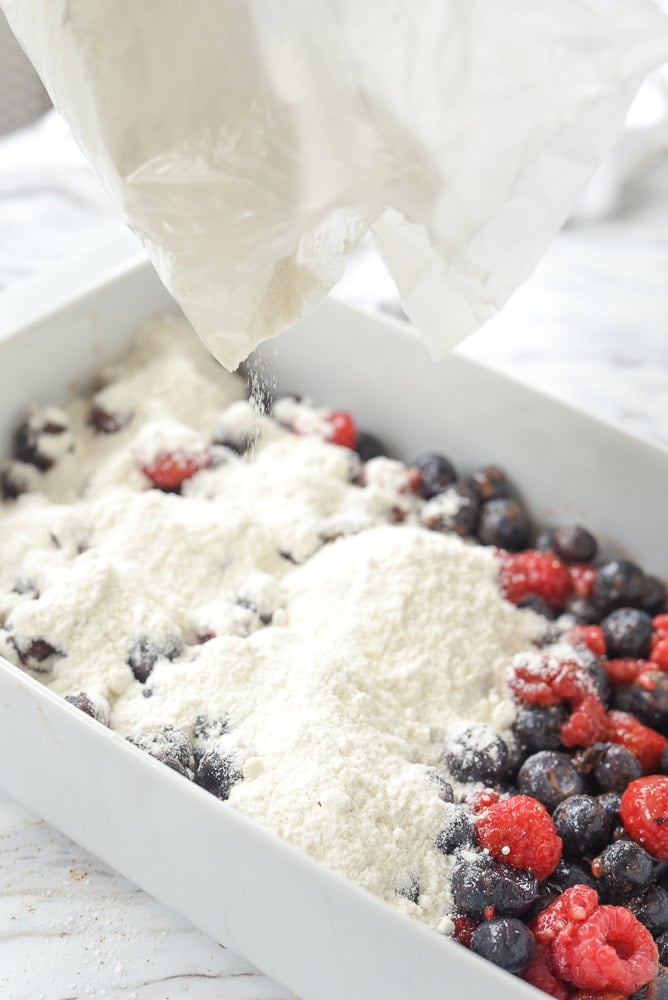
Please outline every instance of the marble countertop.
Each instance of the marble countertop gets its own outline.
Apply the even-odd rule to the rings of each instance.
[[[518,292],[502,315],[487,325],[460,348],[464,353],[625,428],[629,432],[668,448],[668,160],[651,156],[637,179],[627,185],[618,211],[606,221],[582,221],[565,229],[529,283]],[[0,794],[0,995],[8,1000],[70,1000],[93,997],[159,1000],[186,997],[196,1000],[287,1000],[290,994],[157,903],[34,816]],[[117,234],[122,225],[97,185],[60,120],[51,113],[36,126],[0,141],[0,289]],[[344,297],[394,311],[398,308],[391,285],[369,248],[362,248],[338,290]]]

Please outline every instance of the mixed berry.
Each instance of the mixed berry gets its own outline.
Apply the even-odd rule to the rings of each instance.
[[[543,616],[543,638],[534,651],[514,657],[507,679],[516,710],[511,737],[479,722],[447,736],[439,767],[429,772],[448,817],[432,848],[451,860],[449,892],[453,905],[452,932],[458,943],[561,1000],[641,1000],[668,995],[668,814],[668,619],[665,584],[627,559],[601,559],[595,535],[577,523],[538,533],[502,468],[490,464],[462,478],[447,457],[430,451],[405,464],[389,457],[377,436],[359,429],[348,412],[317,407],[297,396],[277,397],[267,419],[299,436],[312,435],[349,452],[348,479],[358,490],[378,491],[381,516],[392,525],[411,517],[427,531],[453,534],[496,551],[499,587],[509,602]],[[240,638],[277,624],[281,612],[269,575],[260,573],[238,589],[228,608],[208,609],[190,635],[162,630],[136,633],[125,649],[124,663],[147,700],[154,699],[155,675],[223,632]],[[172,446],[161,428],[151,430],[132,455],[141,488],[184,497],[193,480],[226,462],[252,461],[258,432],[243,406],[224,415],[209,441],[183,428]],[[245,777],[232,743],[233,718],[195,713],[185,724],[148,725],[128,734],[129,742],[223,801]],[[63,410],[34,408],[16,431],[13,459],[0,470],[0,495],[9,504],[30,490],[60,459],[76,450],[76,437]],[[135,416],[102,391],[92,397],[87,422],[89,433],[102,440],[131,428]],[[48,673],[66,652],[39,635],[22,638],[7,630],[7,643],[23,666],[35,673]],[[110,706],[103,697],[79,689],[67,695],[68,703],[97,721],[109,725]],[[314,549],[367,526],[333,516],[318,529]],[[415,906],[422,892],[417,877],[395,887],[397,895]],[[297,566],[313,553],[286,546],[279,556]],[[30,581],[16,581],[32,599],[39,599],[39,588]]]

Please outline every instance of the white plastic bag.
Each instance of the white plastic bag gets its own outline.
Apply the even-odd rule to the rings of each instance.
[[[498,309],[546,249],[618,128],[644,74],[668,55],[666,19],[650,0],[253,0],[0,0],[9,20],[88,157],[143,242],[161,277],[216,357],[233,369],[260,340],[275,334],[315,306],[341,275],[345,254],[370,227],[412,321],[438,357]]]

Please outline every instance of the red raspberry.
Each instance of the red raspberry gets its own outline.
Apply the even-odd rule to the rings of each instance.
[[[598,656],[604,656],[606,652],[606,644],[605,637],[602,627],[593,625],[589,626],[580,625],[571,629],[568,635],[568,639],[569,643],[575,646],[585,646]]]
[[[345,411],[334,411],[329,414],[327,418],[331,428],[327,438],[330,443],[336,444],[354,450],[357,443],[357,431],[355,423],[351,415]]]
[[[658,666],[661,671],[668,671],[668,634],[657,633],[657,639],[652,641],[652,648],[650,656],[651,661]]]
[[[552,706],[571,699],[575,704],[593,693],[593,685],[580,663],[574,660],[559,661],[552,657],[533,657],[525,660],[519,659],[514,665],[508,683],[510,688],[518,699],[527,703]]]
[[[179,489],[183,482],[194,475],[209,464],[210,460],[209,456],[193,456],[180,452],[161,452],[149,462],[140,466],[142,471],[155,486],[164,491],[171,492]]]
[[[627,832],[650,853],[661,860],[668,860],[668,776],[652,775],[637,779],[630,783],[622,796],[620,810],[622,821]]]
[[[587,695],[577,706],[561,729],[561,741],[565,747],[586,747],[598,742],[604,742],[607,738],[609,725],[606,711],[600,699],[594,695]]]
[[[474,813],[479,813],[487,809],[497,803],[500,799],[500,794],[493,790],[489,789],[485,789],[481,791],[476,791],[466,796],[465,801]]]
[[[616,990],[579,990],[570,994],[570,1000],[628,1000],[628,996],[625,992],[621,992]]]
[[[609,682],[615,685],[633,683],[640,674],[642,661],[631,659],[612,659],[606,661],[604,665]]]
[[[522,973],[522,978],[532,985],[558,1000],[569,1000],[570,992],[566,986],[555,977],[552,967],[549,944],[538,942],[533,960],[527,969]]]
[[[645,772],[653,772],[659,769],[663,751],[668,744],[668,740],[656,731],[642,724],[631,714],[620,711],[613,710],[608,712],[608,720],[609,726],[607,740],[624,746],[637,756]]]
[[[578,563],[572,564],[568,567],[571,577],[575,594],[579,597],[587,600],[593,592],[596,578],[596,572],[594,567],[588,563]]]
[[[595,911],[599,904],[598,895],[594,889],[584,885],[578,885],[566,890],[529,925],[538,942],[548,942],[553,940],[568,926],[572,924],[585,921]]]
[[[469,949],[473,933],[479,925],[478,921],[466,916],[453,916],[454,929],[453,936],[457,942]]]
[[[568,568],[563,561],[551,553],[532,550],[528,550],[515,554],[504,554],[500,575],[501,588],[506,598],[517,605],[524,598],[531,595],[539,597],[554,608],[561,608],[573,590],[573,583]]]
[[[480,815],[475,824],[480,845],[489,851],[492,857],[513,867],[532,870],[540,882],[548,877],[558,865],[562,852],[562,843],[550,816],[543,804],[528,795],[520,795],[497,802]]]
[[[652,621],[653,627],[658,633],[668,634],[668,614],[662,614],[654,617]]]
[[[598,906],[584,921],[569,923],[551,943],[550,951],[553,967],[557,975],[581,989],[588,990],[618,989],[628,995],[649,981],[658,969],[658,954],[657,947],[650,933],[627,908],[619,906]]]

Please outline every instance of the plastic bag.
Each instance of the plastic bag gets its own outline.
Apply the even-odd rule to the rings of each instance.
[[[667,20],[651,0],[355,0],[139,0],[0,0],[10,22],[89,159],[147,249],[157,271],[211,350],[227,367],[234,368],[260,340],[272,336],[314,307],[340,277],[346,253],[370,227],[411,320],[437,357],[495,312],[535,266],[620,126],[633,95],[646,72],[668,55]]]

